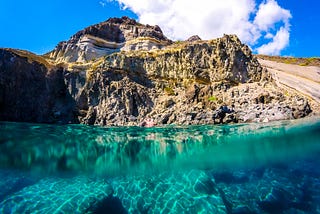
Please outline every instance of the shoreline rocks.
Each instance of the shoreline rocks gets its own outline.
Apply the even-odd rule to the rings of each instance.
[[[265,122],[277,120],[294,119],[304,117],[310,114],[312,110],[309,99],[297,92],[289,91],[279,87],[268,70],[262,67],[247,45],[242,44],[236,35],[225,35],[221,38],[205,41],[195,36],[189,41],[184,41],[173,43],[166,38],[159,27],[155,26],[142,25],[126,17],[119,19],[114,19],[89,27],[73,36],[66,44],[72,46],[87,34],[103,40],[104,31],[117,34],[110,42],[130,42],[130,39],[142,41],[145,37],[141,38],[145,33],[152,36],[156,39],[166,41],[165,45],[159,49],[146,50],[140,47],[136,49],[110,53],[102,53],[102,57],[86,62],[81,62],[77,59],[73,60],[62,54],[58,57],[52,55],[56,50],[52,51],[50,56],[38,56],[31,53],[12,49],[0,49],[0,120],[54,123],[80,123],[92,125],[115,126],[135,126],[149,118],[159,125],[171,124],[184,125],[209,124],[248,122]],[[127,30],[139,29],[130,34]],[[115,27],[118,31],[110,31]],[[89,48],[91,44],[83,45]],[[119,34],[125,35],[120,39]],[[72,49],[78,53],[78,49]]]

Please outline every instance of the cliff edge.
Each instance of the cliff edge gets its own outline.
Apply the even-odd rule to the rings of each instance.
[[[310,98],[294,90],[285,90],[279,86],[269,71],[262,67],[247,45],[241,43],[236,35],[225,35],[221,38],[205,41],[196,36],[185,41],[173,42],[166,38],[158,26],[143,25],[126,17],[111,19],[78,32],[66,42],[60,42],[54,50],[43,56],[38,56],[28,52],[10,49],[0,49],[0,120],[57,123],[76,123],[106,125],[139,125],[145,118],[151,118],[158,124],[179,124],[183,125],[248,122],[264,122],[276,120],[300,118],[309,115],[312,111]]]
[[[117,52],[131,50],[145,50],[160,49],[167,45],[172,43],[172,41],[165,37],[161,31],[160,27],[156,26],[145,25],[138,23],[133,19],[126,17],[120,18],[112,18],[98,24],[90,26],[78,32],[67,41],[61,42],[57,45],[55,49],[47,54],[47,56],[57,62],[84,62]]]

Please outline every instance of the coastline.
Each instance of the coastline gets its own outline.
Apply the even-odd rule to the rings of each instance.
[[[320,72],[318,67],[313,67],[281,64],[257,58],[246,44],[242,43],[236,35],[224,35],[223,37],[210,40],[202,40],[196,35],[185,41],[174,42],[166,38],[158,26],[143,25],[127,17],[111,19],[84,29],[73,35],[68,41],[59,43],[50,53],[40,56],[27,51],[4,48],[0,50],[0,120],[7,121],[65,124],[69,123],[108,126],[137,126],[149,118],[157,125],[175,124],[180,125],[219,124],[253,122],[263,122],[303,118],[312,113],[318,114],[320,110]],[[109,44],[120,42],[124,49]],[[102,33],[107,31],[110,35]]]

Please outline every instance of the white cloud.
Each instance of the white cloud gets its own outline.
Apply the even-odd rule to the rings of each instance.
[[[261,4],[260,3],[259,9],[256,14],[256,16],[254,20],[254,25],[255,23],[258,27],[258,28],[262,30],[267,31],[271,28],[273,28],[275,23],[282,22],[283,22],[286,27],[289,27],[289,20],[291,17],[291,15],[289,11],[284,9],[279,6],[275,0],[270,0],[266,2]]]
[[[100,1],[99,4],[103,7],[105,7],[106,3],[106,1]]]
[[[275,0],[265,0],[258,6],[256,0],[199,0],[195,1],[177,0],[113,0],[118,1],[123,9],[129,9],[138,15],[140,23],[159,25],[167,36],[174,40],[186,39],[191,36],[197,34],[203,39],[210,39],[221,36],[226,33],[229,34],[237,34],[242,41],[254,47],[254,50],[260,52],[262,49],[266,54],[281,53],[279,52],[289,44],[289,36],[290,26],[289,21],[291,17],[290,11],[281,8]],[[281,46],[271,45],[281,41],[287,43],[281,43]],[[279,39],[287,35],[288,39]],[[279,47],[283,47],[279,51]],[[262,36],[267,34],[267,37]]]
[[[275,0],[269,0],[265,2],[261,3],[257,12],[253,23],[256,25],[259,30],[267,33],[264,38],[267,39],[271,39],[272,41],[266,44],[261,45],[261,46],[255,49],[260,54],[279,55],[283,49],[287,47],[289,43],[290,33],[290,25],[289,21],[292,17],[290,11],[284,9],[279,6]],[[276,24],[283,24],[275,30]],[[276,31],[276,34],[274,35],[269,31]]]
[[[277,33],[273,38],[271,42],[268,43],[261,46],[262,47],[257,48],[258,53],[262,54],[279,55],[281,51],[282,50],[286,47],[289,42],[289,32],[283,27],[281,27],[279,31]]]
[[[268,32],[264,37],[266,39],[272,39],[274,36],[272,33]]]

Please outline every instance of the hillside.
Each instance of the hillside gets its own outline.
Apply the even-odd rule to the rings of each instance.
[[[315,66],[320,67],[320,58],[318,57],[300,58],[302,57],[289,57],[275,56],[261,55],[257,55],[258,58],[266,60],[273,61],[286,64],[290,64],[304,66]]]
[[[314,104],[318,101],[299,90],[283,90],[273,72],[261,65],[248,46],[242,43],[236,35],[225,35],[221,38],[206,41],[194,36],[185,41],[174,42],[167,39],[158,26],[143,25],[126,17],[113,18],[78,32],[67,41],[59,43],[54,50],[43,56],[38,56],[29,52],[10,49],[0,49],[0,120],[54,123],[77,123],[103,125],[138,125],[147,118],[152,118],[156,124],[178,124],[182,125],[251,122],[264,122],[276,120],[301,118],[318,111]]]

